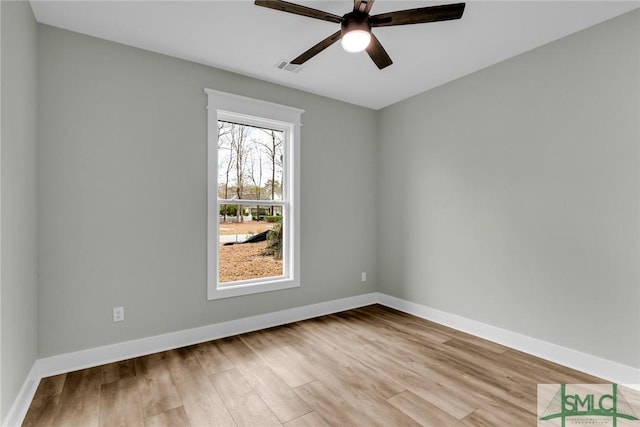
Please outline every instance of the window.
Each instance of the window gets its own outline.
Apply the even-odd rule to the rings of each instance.
[[[289,288],[299,286],[299,159],[300,121],[303,110],[207,89],[208,102],[208,244],[207,265],[208,299],[216,299]]]

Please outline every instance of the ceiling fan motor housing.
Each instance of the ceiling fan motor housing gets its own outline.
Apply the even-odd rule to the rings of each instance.
[[[371,26],[369,20],[369,14],[364,12],[357,11],[353,11],[344,15],[341,21],[341,33],[343,37],[347,32],[357,30],[371,32]]]

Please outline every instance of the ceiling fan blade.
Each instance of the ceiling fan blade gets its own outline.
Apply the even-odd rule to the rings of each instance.
[[[352,10],[362,12],[369,14],[375,0],[354,0],[354,9]]]
[[[333,44],[337,41],[342,37],[341,31],[337,31],[337,32],[326,38],[315,45],[291,61],[292,64],[299,65],[304,63],[321,52],[322,51]]]
[[[393,62],[388,54],[379,41],[372,32],[371,35],[371,41],[369,45],[366,49],[367,52],[373,61],[380,70],[392,64]]]
[[[386,13],[375,15],[370,18],[370,23],[372,27],[377,27],[401,25],[424,23],[459,19],[462,17],[465,7],[465,3],[456,3],[458,4],[442,5],[413,9]]]
[[[330,13],[280,0],[255,0],[254,4],[259,6],[291,13],[298,15],[304,16],[336,23],[341,23],[341,17]]]

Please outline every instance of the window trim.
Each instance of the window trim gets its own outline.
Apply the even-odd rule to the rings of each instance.
[[[208,98],[207,115],[208,144],[207,233],[207,299],[211,300],[272,291],[291,288],[300,286],[300,241],[299,224],[300,176],[299,153],[301,117],[305,110],[210,89],[205,89]],[[285,146],[286,166],[283,171],[287,192],[282,201],[273,201],[279,205],[287,204],[284,235],[289,247],[285,252],[289,262],[283,263],[287,268],[283,276],[242,281],[235,285],[218,286],[218,246],[219,242],[218,187],[218,170],[217,121],[232,119],[243,122],[248,125],[255,125],[273,128],[285,131]],[[255,201],[246,200],[254,204]]]

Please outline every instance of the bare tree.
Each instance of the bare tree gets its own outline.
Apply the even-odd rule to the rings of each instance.
[[[243,198],[244,186],[244,172],[248,147],[248,138],[247,138],[249,131],[248,127],[240,124],[231,124],[232,130],[230,136],[230,141],[233,160],[236,174],[236,195],[239,200]],[[238,205],[237,216],[239,222],[243,222],[242,208]]]
[[[218,165],[219,175],[221,172],[224,176],[224,191],[222,195],[222,199],[229,199],[229,194],[230,184],[229,179],[234,163],[234,154],[231,145],[231,138],[233,125],[230,123],[219,121],[218,124]],[[222,222],[227,223],[228,205],[225,205],[223,211],[224,221]],[[225,151],[226,151],[226,155],[219,155]]]
[[[230,133],[229,123],[220,121],[218,121],[218,148],[220,148],[224,145],[224,141],[225,141],[224,137]]]
[[[254,140],[251,149],[250,161],[249,176],[253,185],[253,190],[255,194],[257,200],[261,200],[262,192],[263,168],[263,163],[262,158],[263,152],[257,148],[257,141]],[[257,212],[258,220],[260,217],[260,206],[257,206]],[[257,171],[255,170],[257,165]]]
[[[282,147],[283,143],[282,132],[268,129],[261,129],[270,138],[268,143],[261,142],[260,144],[265,150],[271,163],[271,178],[268,182],[270,185],[270,196],[271,200],[275,200],[276,188],[277,184],[276,177],[276,166],[282,167]],[[271,215],[274,215],[274,207],[271,205]]]

